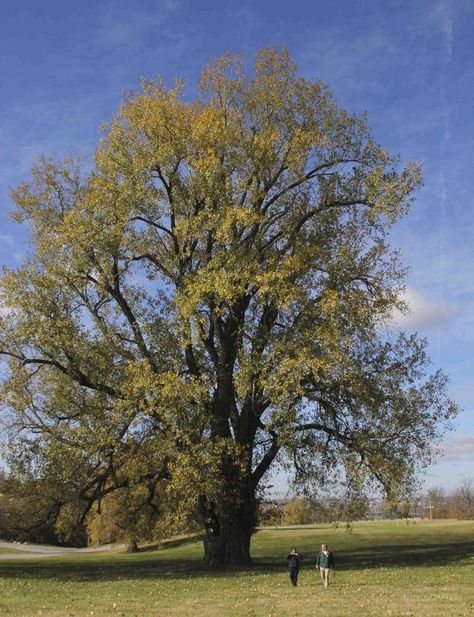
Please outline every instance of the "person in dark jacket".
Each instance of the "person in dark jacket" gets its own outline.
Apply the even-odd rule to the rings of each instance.
[[[333,553],[329,550],[327,544],[322,544],[321,549],[318,555],[316,562],[316,569],[319,570],[323,586],[327,589],[329,585],[329,576],[330,570],[335,568],[335,562]]]
[[[297,586],[297,582],[298,578],[300,561],[301,560],[301,556],[294,547],[288,555],[287,558],[289,565],[289,569],[290,579],[293,586]]]

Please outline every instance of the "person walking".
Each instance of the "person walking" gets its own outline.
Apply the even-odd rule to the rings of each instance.
[[[328,589],[329,583],[329,576],[330,570],[335,568],[335,564],[334,557],[333,553],[329,550],[327,544],[322,544],[321,549],[318,555],[316,562],[316,569],[319,570],[321,578],[324,588]]]
[[[289,563],[289,573],[291,582],[293,586],[297,586],[297,585],[301,555],[297,552],[296,548],[292,548],[291,552],[288,554],[287,559]]]

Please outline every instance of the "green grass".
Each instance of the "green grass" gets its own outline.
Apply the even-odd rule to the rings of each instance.
[[[5,554],[12,554],[25,553],[25,551],[20,550],[16,549],[4,548],[0,548],[0,555]]]
[[[351,536],[345,530],[322,526],[260,531],[254,538],[252,550],[256,563],[255,568],[218,573],[206,570],[201,563],[201,545],[197,542],[186,543],[163,550],[132,554],[89,554],[78,557],[51,558],[38,560],[0,561],[0,616],[5,617],[83,617],[93,615],[134,617],[277,617],[299,617],[327,615],[331,617],[403,616],[422,617],[461,617],[474,615],[474,522],[428,521],[409,525],[390,522],[356,524]],[[328,542],[335,552],[338,568],[330,589],[322,589],[313,566],[315,555],[321,542]],[[306,556],[297,589],[290,586],[284,556],[294,545]]]

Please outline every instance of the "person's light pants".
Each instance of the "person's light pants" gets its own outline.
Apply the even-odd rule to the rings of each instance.
[[[329,575],[330,569],[328,568],[322,568],[321,566],[320,570],[320,574],[322,582],[325,588],[327,588],[329,584]]]

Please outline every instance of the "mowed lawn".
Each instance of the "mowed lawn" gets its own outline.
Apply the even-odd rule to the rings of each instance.
[[[236,617],[297,617],[301,616],[358,617],[376,615],[427,617],[474,616],[474,522],[426,521],[408,525],[391,521],[372,523],[355,523],[353,535],[327,525],[259,531],[254,538],[252,551],[257,565],[244,571],[214,572],[206,570],[201,563],[201,545],[197,542],[186,543],[163,550],[133,554],[91,554],[75,557],[14,561],[0,558],[0,615],[8,617],[82,617],[91,615],[153,617],[231,616]],[[321,542],[328,542],[336,555],[337,571],[330,588],[324,591],[314,568],[315,555]],[[285,556],[293,545],[305,556],[298,588],[290,587]]]

